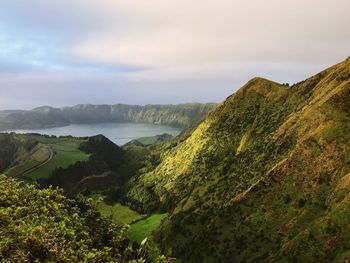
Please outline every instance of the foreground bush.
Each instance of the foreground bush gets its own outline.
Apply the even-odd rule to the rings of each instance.
[[[72,201],[63,196],[61,190],[52,188],[40,190],[34,186],[0,175],[0,262],[128,262],[140,256],[140,251],[134,252],[128,245],[128,241],[125,237],[125,229],[117,226],[108,220],[101,217],[88,203]],[[136,262],[144,262],[141,258]]]

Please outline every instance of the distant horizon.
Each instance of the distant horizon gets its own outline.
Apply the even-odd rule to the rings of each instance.
[[[165,105],[163,106],[170,105],[176,105],[195,104],[218,104],[222,102],[224,101],[219,102],[193,102],[173,103],[158,103],[138,104],[118,103],[114,103],[108,104],[104,103],[100,104],[88,103],[80,103],[76,104],[59,106],[49,105],[43,105],[35,106],[32,108],[2,108],[0,105],[0,111],[14,111],[21,110],[28,111],[33,110],[44,107],[48,107],[58,109],[65,108],[69,108],[81,105],[103,106],[123,105],[136,106],[142,106],[142,107],[150,105]]]
[[[297,79],[293,82],[281,81],[277,81],[273,79],[267,78],[260,76],[254,76],[240,84],[240,86],[233,89],[232,92],[226,95],[225,94],[221,100],[213,101],[215,100],[209,101],[190,101],[168,102],[140,103],[115,102],[111,101],[112,102],[100,102],[102,103],[96,102],[97,103],[91,102],[77,102],[70,104],[50,104],[44,103],[36,105],[28,106],[23,106],[22,108],[16,107],[18,108],[9,108],[0,104],[0,111],[13,110],[33,110],[37,108],[43,107],[62,108],[69,107],[73,107],[79,105],[92,105],[96,106],[107,105],[116,105],[120,104],[136,106],[159,105],[175,105],[196,103],[203,104],[209,104],[211,103],[218,104],[222,102],[229,96],[230,96],[239,90],[243,86],[247,83],[252,79],[258,77],[267,79],[274,82],[281,83],[279,84],[288,83],[290,86],[304,80],[308,77],[312,76],[326,69],[347,59],[350,58],[350,53],[349,56],[345,56],[343,59],[333,62],[333,64],[325,65],[314,71],[307,76],[302,79]],[[1,103],[1,97],[0,100]]]

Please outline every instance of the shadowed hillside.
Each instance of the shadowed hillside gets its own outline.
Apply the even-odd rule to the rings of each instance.
[[[155,210],[171,211],[168,217],[153,235],[164,251],[188,262],[343,262],[350,257],[348,220],[350,215],[349,201],[350,197],[349,179],[350,167],[350,58],[298,84],[289,87],[261,78],[252,79],[237,92],[220,105],[187,137],[161,155],[161,163],[155,168],[130,182],[127,197],[137,209],[148,212]]]

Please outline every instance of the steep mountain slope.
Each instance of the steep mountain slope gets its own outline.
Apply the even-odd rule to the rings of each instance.
[[[186,128],[196,124],[204,118],[210,110],[211,110],[217,105],[213,103],[204,104],[196,103],[187,103],[189,104],[169,105],[148,105],[144,106],[119,104],[113,105],[93,105],[87,104],[61,108],[54,108],[47,106],[40,107],[29,111],[0,111],[0,130],[13,129],[24,129],[48,127],[61,126],[67,125],[73,123],[90,123],[113,122],[137,122],[162,124]]]
[[[172,212],[153,236],[164,251],[188,262],[326,262],[331,261],[342,262],[350,259],[349,230],[348,226],[350,215],[350,174],[350,57],[343,62],[291,87],[260,78],[253,79],[218,107],[197,127],[192,134],[163,154],[161,163],[152,171],[141,175],[130,182],[127,197],[139,210],[149,211],[159,209]]]

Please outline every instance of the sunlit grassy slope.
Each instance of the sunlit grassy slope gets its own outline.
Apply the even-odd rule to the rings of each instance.
[[[291,87],[260,78],[254,78],[218,107],[188,136],[161,155],[162,162],[152,171],[148,171],[130,182],[127,199],[145,212],[160,209],[171,212],[154,235],[163,251],[189,262],[343,262],[350,259],[349,237],[350,199],[350,58]]]

